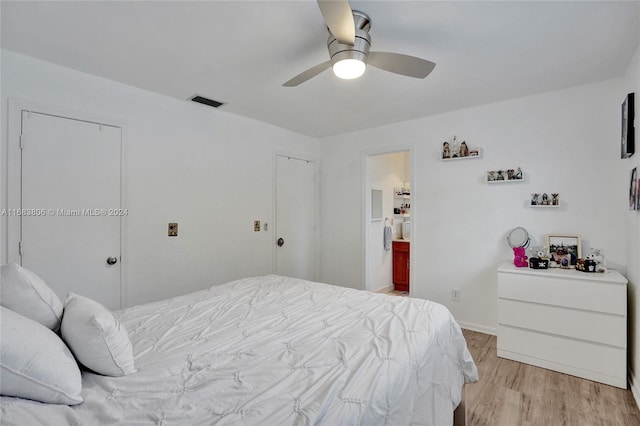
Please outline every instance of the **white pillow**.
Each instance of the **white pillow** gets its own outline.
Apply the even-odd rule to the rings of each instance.
[[[38,323],[4,307],[0,307],[0,331],[1,335],[0,364],[0,395],[11,396],[25,398],[47,403],[74,405],[84,402],[81,395],[82,387],[81,374],[76,362],[68,348],[55,333]]]
[[[85,366],[97,373],[110,376],[121,376],[131,374],[137,371],[134,364],[132,345],[125,327],[115,318],[111,312],[98,303],[88,298],[71,293],[70,292],[65,302],[64,314],[61,327],[62,337],[69,346],[78,361]]]
[[[1,267],[0,278],[0,305],[31,319],[55,331],[59,330],[63,307],[61,301],[49,286],[37,275],[15,263],[10,263]]]

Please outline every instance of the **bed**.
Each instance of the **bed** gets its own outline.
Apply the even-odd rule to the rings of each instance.
[[[1,425],[106,425],[308,425],[452,425],[454,409],[460,404],[464,383],[477,381],[477,370],[458,325],[444,306],[426,300],[384,295],[274,275],[243,279],[171,299],[132,307],[113,313],[127,329],[132,344],[137,373],[121,377],[109,377],[82,371],[82,404],[71,406],[41,403],[21,398],[2,397],[0,403]]]

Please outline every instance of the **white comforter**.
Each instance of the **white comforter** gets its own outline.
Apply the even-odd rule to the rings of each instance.
[[[83,372],[83,404],[73,407],[43,404],[17,398],[1,397],[1,418],[2,425],[95,425],[104,424],[211,425],[408,425],[452,425],[452,411],[460,401],[463,383],[477,380],[477,371],[459,327],[445,307],[425,300],[389,296],[271,275],[240,280],[169,300],[132,307],[116,313],[129,332],[139,373],[130,376],[114,378]]]

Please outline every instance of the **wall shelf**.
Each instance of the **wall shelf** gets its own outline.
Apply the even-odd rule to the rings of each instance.
[[[441,158],[441,161],[446,162],[451,161],[464,160],[481,158],[482,156],[482,152],[479,152],[478,155],[472,155],[461,157],[445,158]]]
[[[537,194],[532,194],[532,198],[530,198],[528,203],[531,208],[560,208],[560,204],[561,202],[559,197],[560,193],[552,193],[550,198],[547,193],[535,193]],[[534,198],[533,195],[538,195]],[[537,203],[533,204],[534,200]]]
[[[485,183],[505,183],[520,182],[524,182],[526,177],[524,172],[520,166],[516,168],[509,168],[493,170],[488,170],[485,174]],[[498,179],[499,175],[503,179]],[[491,175],[494,179],[490,179]]]
[[[489,181],[488,176],[485,175],[485,182],[488,184],[495,184],[516,183],[523,183],[525,180],[525,176],[523,172],[522,177],[522,178],[518,179],[514,179],[494,180],[490,180]]]
[[[519,179],[505,179],[507,178],[500,180],[489,180],[489,176],[486,172],[484,176],[484,181],[487,183],[520,183],[524,182],[525,175],[523,171],[522,173],[522,177]]]
[[[559,208],[560,206],[559,202],[558,204],[554,205],[530,205],[531,208]]]

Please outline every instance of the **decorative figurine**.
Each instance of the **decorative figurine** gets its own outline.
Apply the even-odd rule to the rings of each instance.
[[[445,141],[443,144],[442,158],[445,159],[451,158],[450,157],[450,152],[449,143]]]
[[[538,197],[539,199],[539,195],[538,193],[534,193],[532,194],[531,205],[538,205],[539,202]]]
[[[546,246],[539,246],[535,245],[537,246],[530,246],[527,248],[527,252],[530,259],[536,257],[543,259],[547,259],[548,257],[548,250]]]
[[[513,247],[514,257],[514,265],[517,267],[525,267],[529,266],[528,262],[528,258],[526,255],[526,251],[525,247]]]
[[[544,246],[536,246],[531,248],[531,252],[534,254],[529,259],[529,267],[533,269],[548,269],[550,263],[547,254],[547,248]]]
[[[451,154],[452,158],[456,158],[459,157],[459,146],[456,139],[456,136],[454,135],[451,145],[450,150],[451,148]]]
[[[507,179],[509,180],[513,180],[514,178],[514,170],[512,169],[508,169],[507,172]]]
[[[463,141],[460,146],[460,155],[461,157],[465,157],[469,156],[469,151],[465,141]]]
[[[503,180],[505,179],[503,173],[502,169],[497,171],[497,176],[496,180]]]
[[[552,205],[556,206],[559,205],[559,198],[558,200],[559,194],[557,193],[552,193]]]
[[[542,205],[549,205],[548,197],[547,193],[543,193],[542,198]]]
[[[516,179],[522,179],[523,177],[523,173],[520,166],[519,166],[515,172],[514,177]]]
[[[595,272],[600,272],[602,273],[607,272],[607,268],[605,266],[605,262],[603,254],[601,249],[590,248],[589,253],[586,258],[588,260],[592,260],[595,264]]]
[[[496,180],[495,171],[489,171],[488,174],[488,181],[494,181]]]

